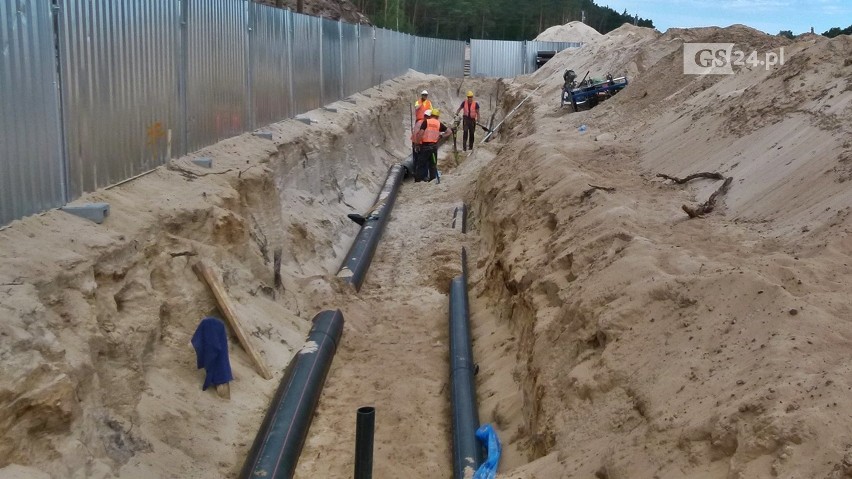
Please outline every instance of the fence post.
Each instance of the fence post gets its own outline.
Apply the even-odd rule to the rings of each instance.
[[[244,17],[246,24],[246,59],[247,69],[246,78],[247,86],[246,104],[247,123],[250,131],[257,128],[255,114],[255,109],[254,86],[253,81],[254,77],[255,53],[256,34],[254,32],[256,25],[256,11],[259,5],[252,2],[244,1],[245,8]]]
[[[325,71],[323,59],[323,34],[322,17],[312,17],[312,21],[318,26],[319,34],[319,56],[320,86],[319,90],[320,96],[320,106],[325,105],[325,99],[324,90],[325,80],[324,82]]]
[[[297,115],[294,98],[295,98],[293,80],[293,54],[294,32],[294,26],[293,13],[289,10],[285,10],[285,36],[287,45],[288,73],[288,85],[287,87],[288,91],[289,113],[291,118]]]
[[[345,96],[345,92],[344,83],[347,76],[344,70],[345,63],[344,58],[343,29],[342,24],[342,20],[338,20],[338,28],[340,60],[340,72],[339,91],[339,95],[338,99],[343,99]]]
[[[182,0],[180,3],[179,26],[179,48],[178,63],[177,67],[178,71],[178,98],[180,125],[182,131],[182,135],[180,151],[177,156],[185,155],[189,153],[189,133],[188,86],[188,67],[189,55],[188,42],[189,0]]]

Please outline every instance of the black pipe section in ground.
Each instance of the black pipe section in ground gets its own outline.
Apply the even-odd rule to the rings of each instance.
[[[467,208],[465,203],[462,203],[454,208],[452,224],[451,226],[453,230],[454,229],[459,228],[464,235],[467,231]]]
[[[454,479],[470,478],[482,462],[482,451],[481,446],[475,435],[479,422],[474,378],[476,367],[473,361],[469,315],[469,304],[467,288],[467,278],[466,251],[462,249],[462,263],[463,274],[453,279],[450,286],[450,308],[449,331],[451,399],[452,415],[453,461]]]
[[[359,408],[356,415],[356,442],[354,479],[372,479],[373,457],[374,429],[375,419],[375,408],[367,406]]]
[[[292,479],[303,446],[329,369],[342,335],[344,319],[340,310],[319,312],[313,319],[313,324],[304,346],[290,362],[247,457],[239,477],[243,479]]]
[[[347,254],[345,261],[338,272],[337,276],[345,279],[354,286],[356,291],[360,290],[385,227],[388,221],[403,178],[405,169],[399,163],[390,167],[385,183],[368,215],[364,217],[349,215],[362,226]]]

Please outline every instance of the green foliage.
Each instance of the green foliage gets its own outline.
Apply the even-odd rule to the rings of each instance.
[[[785,37],[789,39],[794,39],[794,35],[792,31],[790,30],[783,30],[778,33],[779,36]]]
[[[844,29],[837,27],[832,28],[822,34],[825,36],[831,38],[835,37],[839,35],[852,35],[852,24],[850,26]]]
[[[548,27],[582,19],[583,10],[586,16],[586,24],[604,34],[626,23],[633,23],[635,18],[626,11],[620,13],[610,8],[596,5],[593,0],[353,0],[357,7],[377,26],[425,36],[465,40],[473,38],[482,39],[531,40]],[[653,27],[652,20],[639,18],[638,26]]]

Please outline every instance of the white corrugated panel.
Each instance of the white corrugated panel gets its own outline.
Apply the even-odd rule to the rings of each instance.
[[[290,88],[289,36],[287,30],[287,19],[288,11],[254,3],[250,5],[250,71],[254,126],[258,127],[293,116]]]
[[[62,159],[57,80],[53,27],[50,2],[21,0],[0,0],[0,106],[0,200],[0,226],[21,217],[62,205],[65,199],[63,184],[65,172]]]
[[[249,115],[248,70],[247,0],[189,0],[186,22],[186,95],[188,151],[195,150],[247,131],[250,127]]]
[[[120,2],[108,0],[61,0],[60,5],[60,47],[63,111],[70,193],[72,198],[133,176],[162,164],[169,159],[171,143],[180,141],[177,87],[177,69],[179,5],[169,0],[131,0]]]

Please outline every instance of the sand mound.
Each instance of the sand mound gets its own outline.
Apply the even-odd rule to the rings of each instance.
[[[852,191],[848,188],[852,158],[852,37],[792,42],[741,26],[727,28],[671,30],[662,35],[609,35],[594,44],[561,53],[523,83],[528,91],[542,83],[541,96],[505,130],[499,163],[492,163],[479,179],[474,210],[479,213],[486,258],[480,258],[481,295],[503,311],[517,332],[521,358],[531,358],[520,372],[531,462],[506,475],[519,478],[554,477],[652,478],[657,477],[845,477],[852,452],[844,441],[852,420],[841,412],[850,408],[848,350],[852,305],[846,285],[852,283]],[[682,74],[683,41],[734,42],[741,48],[786,53],[786,64],[775,69],[736,67],[734,75],[706,77]],[[630,71],[630,87],[589,112],[571,113],[557,109],[564,68],[594,75]],[[701,171],[718,171],[735,178],[718,211],[701,220],[687,220],[680,206],[704,201],[720,182],[700,181],[688,187],[666,184],[654,176],[658,172],[681,176]],[[589,190],[590,184],[608,186],[613,191]]]
[[[581,42],[586,43],[595,41],[602,35],[593,28],[578,21],[573,21],[563,25],[557,25],[548,28],[535,38],[536,41],[565,42]]]
[[[611,31],[603,36],[607,38],[630,36],[641,37],[649,39],[653,39],[660,35],[659,31],[652,28],[636,26],[629,23],[624,23],[623,25]]]

